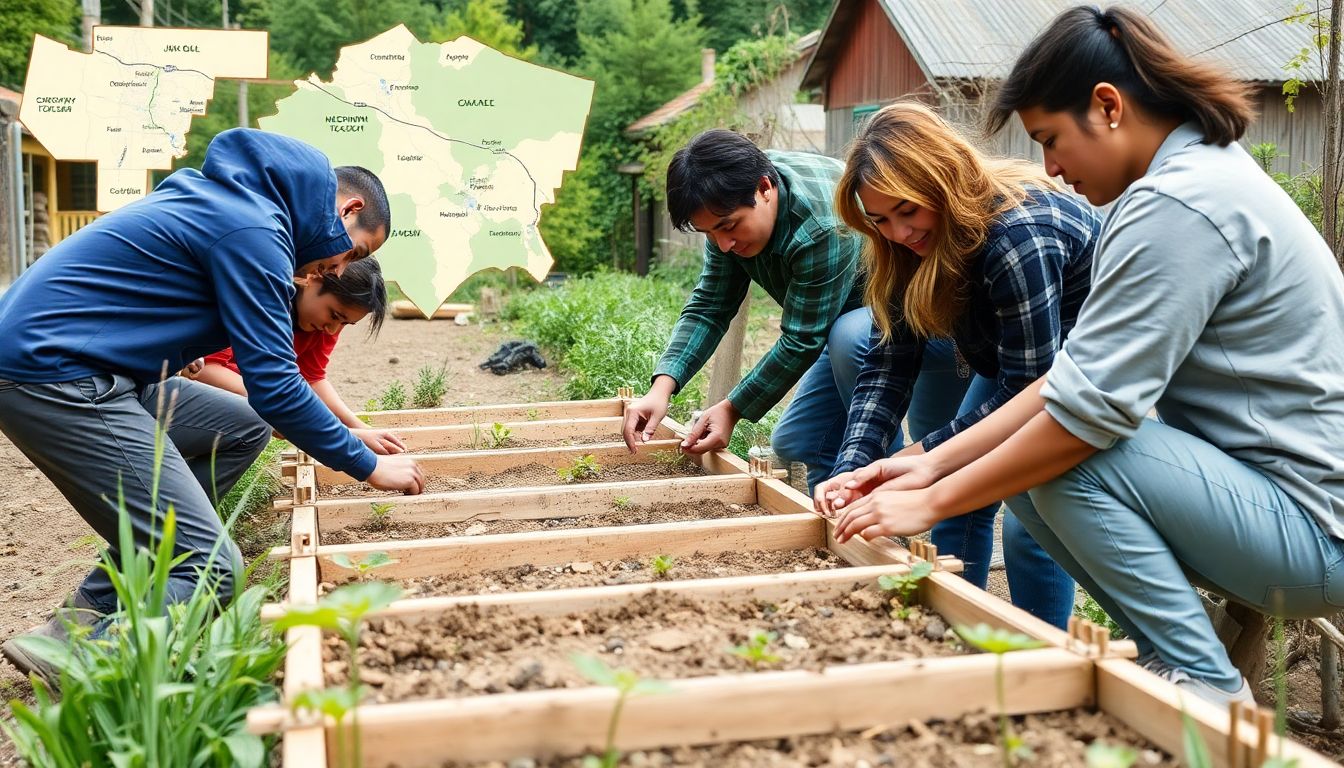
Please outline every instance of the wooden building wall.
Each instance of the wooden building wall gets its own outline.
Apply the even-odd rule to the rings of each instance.
[[[883,9],[878,0],[866,0],[845,33],[846,40],[831,69],[824,91],[824,105],[828,110],[889,101],[905,96],[930,93],[930,87],[922,71]]]

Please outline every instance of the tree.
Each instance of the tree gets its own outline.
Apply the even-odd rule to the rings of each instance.
[[[386,0],[376,3],[368,3],[358,0],[272,0],[265,12],[270,21],[270,49],[282,54],[303,72],[315,72],[325,78],[330,76],[341,47],[366,40],[402,23],[423,39],[427,39],[435,8],[419,0]]]
[[[511,15],[521,23],[525,34],[525,41],[539,48],[538,61],[563,68],[573,65],[581,59],[582,53],[577,33],[579,5],[575,0],[511,0]]]
[[[706,30],[705,44],[721,53],[726,51],[741,40],[761,36],[793,34],[800,36],[820,27],[825,21],[832,5],[830,0],[724,0],[715,0],[712,11],[703,16],[703,25]]]
[[[0,19],[4,20],[0,27],[0,84],[22,89],[31,55],[34,34],[40,34],[73,45],[78,45],[79,36],[80,4],[74,0],[0,0]]]
[[[1344,100],[1340,76],[1341,44],[1339,30],[1344,20],[1344,0],[1330,0],[1328,12],[1317,1],[1315,10],[1306,10],[1304,5],[1284,22],[1306,24],[1312,31],[1311,42],[1284,66],[1290,76],[1283,87],[1287,109],[1293,111],[1296,97],[1306,82],[1312,82],[1321,94],[1324,120],[1320,190],[1321,232],[1336,258],[1344,269],[1344,221],[1340,208],[1344,191],[1344,127],[1341,123]],[[1320,68],[1310,69],[1313,62]]]
[[[522,23],[513,21],[507,14],[506,0],[469,0],[464,7],[450,12],[441,22],[433,26],[430,33],[435,41],[448,41],[464,35],[508,55],[527,60],[536,58],[539,46],[523,44],[525,35]]]

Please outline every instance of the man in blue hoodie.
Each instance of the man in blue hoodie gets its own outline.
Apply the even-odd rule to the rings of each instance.
[[[0,297],[0,430],[48,477],[97,533],[116,549],[119,493],[131,514],[137,546],[147,545],[170,505],[176,512],[176,554],[189,554],[172,572],[167,590],[172,601],[189,599],[202,573],[218,580],[221,599],[230,599],[239,552],[223,530],[212,502],[226,493],[267,444],[272,426],[322,463],[383,489],[421,493],[424,478],[409,456],[376,455],[333,416],[301,378],[295,359],[291,310],[295,275],[343,271],[345,264],[376,251],[391,229],[384,187],[374,174],[355,166],[333,170],[324,155],[298,140],[237,128],[220,134],[209,145],[202,169],[175,172],[144,199],[94,221],[46,253]],[[63,636],[65,619],[88,625],[116,609],[116,596],[106,575],[95,569],[47,624],[32,633]],[[163,378],[201,355],[232,346],[249,395],[245,398],[179,377]],[[49,676],[53,670],[11,640],[3,645],[4,656],[22,670]],[[158,423],[167,423],[167,439],[156,467],[155,436]]]

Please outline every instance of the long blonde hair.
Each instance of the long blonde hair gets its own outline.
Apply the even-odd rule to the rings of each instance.
[[[1029,186],[1058,190],[1058,186],[1035,166],[1024,161],[986,157],[926,105],[905,100],[884,107],[871,118],[853,142],[835,195],[837,212],[847,225],[867,238],[862,257],[868,280],[864,298],[884,342],[891,340],[895,320],[890,308],[899,296],[904,322],[922,338],[949,337],[968,294],[967,261],[983,247],[992,219],[1026,201]],[[938,213],[931,250],[922,258],[906,246],[886,240],[867,216],[857,194],[860,185]]]

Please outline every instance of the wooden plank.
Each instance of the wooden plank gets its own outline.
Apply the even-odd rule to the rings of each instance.
[[[1176,755],[1184,755],[1182,707],[1196,724],[1216,766],[1251,766],[1248,757],[1257,749],[1259,739],[1255,728],[1243,724],[1238,728],[1235,740],[1242,745],[1243,754],[1235,756],[1230,737],[1231,719],[1228,712],[1193,695],[1185,695],[1174,685],[1146,671],[1129,661],[1120,659],[1096,660],[1097,698],[1100,709],[1124,722],[1166,751]],[[1298,768],[1338,768],[1338,763],[1292,740],[1283,740],[1283,757],[1297,760]],[[1279,754],[1279,739],[1271,734],[1267,753],[1273,757]]]
[[[362,412],[358,415],[368,419],[369,426],[388,427],[440,426],[483,423],[621,416],[623,412],[622,400],[617,398],[599,400],[577,401],[555,401],[538,403],[448,407],[444,408]]]
[[[558,468],[566,466],[577,457],[591,454],[596,462],[603,467],[652,461],[652,454],[662,451],[677,451],[678,440],[654,440],[637,446],[637,453],[631,454],[624,442],[603,443],[586,446],[571,446],[469,451],[455,451],[416,455],[415,460],[426,474],[433,476],[461,477],[471,473],[493,474],[515,467],[536,464]],[[319,465],[317,469],[317,482],[324,485],[352,484],[359,482],[344,473]]]
[[[318,530],[315,507],[310,504],[293,508],[291,515],[291,541],[287,551],[291,557],[313,555],[319,543]]]
[[[591,443],[594,438],[605,438],[605,442],[610,442],[611,436],[620,432],[623,420],[619,417],[598,417],[594,418],[507,422],[502,425],[511,430],[510,438],[520,440],[543,441],[557,444],[586,441]],[[405,427],[396,429],[396,433],[411,451],[445,451],[485,449],[490,447],[490,433],[494,422],[473,424],[444,426]],[[671,431],[660,426],[654,436],[666,440],[675,436]]]
[[[571,562],[635,558],[646,559],[658,555],[681,557],[700,552],[711,554],[735,551],[775,551],[824,546],[824,521],[812,515],[787,515],[534,532],[336,545],[318,548],[317,555],[321,582],[343,582],[359,576],[357,571],[337,566],[331,558],[343,554],[358,562],[375,552],[385,552],[398,562],[377,569],[377,579],[399,579],[456,573],[473,573],[528,564],[539,567],[560,565]],[[288,557],[289,551],[283,547],[271,556]]]
[[[284,735],[282,743],[282,764],[287,768],[327,768],[326,755],[327,751],[326,736],[326,729],[320,726],[288,730]]]
[[[830,570],[771,574],[650,583],[469,596],[432,597],[398,601],[375,616],[415,619],[466,606],[476,606],[483,610],[507,610],[534,615],[562,615],[574,612],[622,606],[655,593],[665,593],[691,599],[745,602],[758,600],[770,602],[802,598],[825,599],[841,595],[875,582],[880,575],[907,573],[910,568],[901,564]],[[282,612],[282,606],[266,605],[261,612],[264,619],[273,620]]]
[[[819,672],[803,670],[717,676],[671,681],[667,692],[628,698],[620,721],[617,744],[623,750],[824,733],[903,724],[913,719],[952,719],[995,708],[995,656],[975,655],[829,667]],[[447,759],[466,761],[537,757],[600,751],[616,693],[612,689],[592,687],[361,707],[365,766],[437,766]],[[1009,653],[1004,659],[1007,710],[1014,715],[1089,706],[1094,696],[1089,662],[1056,648]],[[248,726],[254,732],[270,732],[285,726],[284,710],[272,708],[250,712]],[[470,738],[445,738],[445,734],[470,734]]]
[[[317,502],[319,529],[329,531],[366,522],[370,519],[370,501],[394,503],[393,520],[418,523],[447,523],[474,520],[514,520],[577,517],[610,508],[616,498],[629,498],[629,504],[640,505],[677,500],[712,499],[727,504],[756,504],[755,481],[743,476],[698,476],[638,481],[531,487],[477,491],[458,491],[398,497],[373,497],[361,499],[335,497]]]

